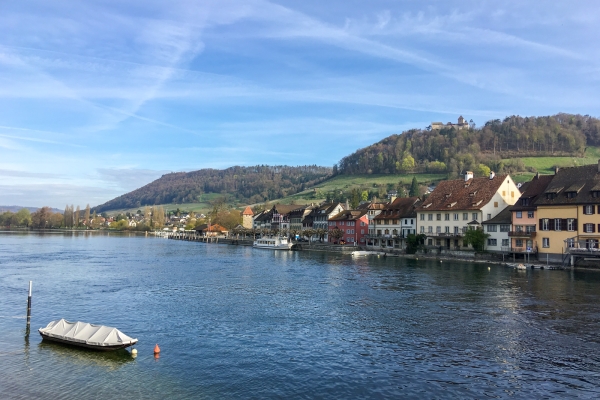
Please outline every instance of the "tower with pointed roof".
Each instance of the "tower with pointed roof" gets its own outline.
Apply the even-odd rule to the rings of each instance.
[[[248,205],[242,213],[242,226],[247,229],[252,229],[253,225],[253,216],[254,214],[250,207]]]

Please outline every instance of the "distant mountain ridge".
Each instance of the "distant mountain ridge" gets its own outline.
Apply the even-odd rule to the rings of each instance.
[[[0,205],[0,213],[3,213],[9,211],[13,213],[15,213],[24,208],[28,209],[31,213],[32,213],[40,209],[42,207],[36,207],[18,206],[14,205],[12,206],[8,206]],[[63,213],[64,210],[62,210],[55,208],[51,208],[52,213]]]
[[[313,165],[292,167],[288,166],[274,166],[258,165],[250,167],[236,166],[222,170],[212,169],[205,169],[189,172],[170,173],[140,188],[116,198],[94,208],[95,212],[101,212],[119,209],[137,208],[142,206],[172,203],[189,203],[197,201],[198,197],[205,193],[229,194],[231,200],[247,203],[258,203],[283,197],[297,193],[323,181],[332,175],[332,168]]]

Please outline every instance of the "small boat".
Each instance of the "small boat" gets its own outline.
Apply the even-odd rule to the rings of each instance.
[[[280,250],[290,250],[293,245],[287,238],[279,237],[275,238],[263,238],[255,240],[252,247],[259,248],[271,249]]]
[[[134,339],[124,334],[115,328],[101,325],[97,325],[83,322],[69,322],[64,319],[60,319],[49,323],[46,327],[38,330],[43,339],[69,345],[79,346],[85,348],[103,351],[110,351],[125,348],[134,345],[139,339]]]
[[[368,251],[353,251],[351,254],[353,257],[362,256],[374,255],[379,256],[385,255],[385,253],[384,252]]]

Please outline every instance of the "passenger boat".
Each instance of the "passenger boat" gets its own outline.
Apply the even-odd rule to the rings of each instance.
[[[65,344],[103,351],[110,351],[125,348],[134,345],[139,339],[134,339],[124,334],[115,328],[101,325],[96,325],[83,322],[69,322],[64,319],[60,319],[49,323],[46,327],[38,330],[43,339],[60,343]]]
[[[294,245],[286,238],[278,237],[276,238],[263,238],[255,240],[252,246],[256,248],[261,248],[281,250],[289,250]]]

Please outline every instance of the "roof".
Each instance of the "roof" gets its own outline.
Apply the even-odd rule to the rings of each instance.
[[[364,209],[366,210],[345,210],[332,217],[328,220],[333,221],[357,220],[364,216],[368,213],[368,210]]]
[[[279,204],[275,204],[272,209],[272,210],[277,212],[279,214],[287,214],[291,211],[302,208],[306,208],[308,206],[304,205],[293,205]]]
[[[210,227],[206,224],[203,224],[195,228],[196,232],[197,231],[220,232],[228,232],[229,230],[220,225],[216,224],[211,224]]]
[[[411,197],[407,198],[397,198],[391,203],[387,205],[379,215],[374,218],[374,220],[398,219],[408,217],[416,217],[415,207],[420,204],[420,199],[417,197]]]
[[[482,222],[482,224],[511,224],[512,222],[512,216],[511,207],[507,206],[498,214],[493,218],[489,220]]]
[[[365,202],[367,203],[360,204],[357,208],[357,209],[362,210],[383,210],[388,204],[389,203],[375,202]]]
[[[527,183],[526,187],[521,196],[519,200],[512,206],[510,208],[511,211],[521,211],[536,210],[534,203],[538,198],[538,197],[543,194],[546,188],[551,181],[554,175],[541,175],[537,174],[532,180]],[[530,205],[523,205],[528,204]]]
[[[552,177],[551,181],[546,188],[535,201],[535,206],[548,205],[594,204],[600,204],[600,197],[592,197],[592,191],[600,191],[600,173],[598,164],[594,164],[577,167],[561,168]],[[571,192],[571,197],[567,197],[567,192]],[[553,199],[551,195],[555,196]]]
[[[492,197],[497,193],[500,187],[509,176],[507,175],[496,175],[492,180],[487,177],[469,179],[468,181],[461,179],[443,181],[439,182],[435,189],[419,207],[417,207],[417,211],[434,211],[469,210],[478,210],[491,201]]]
[[[253,216],[254,214],[251,208],[249,207],[251,206],[247,206],[242,213],[242,215],[248,215]]]

